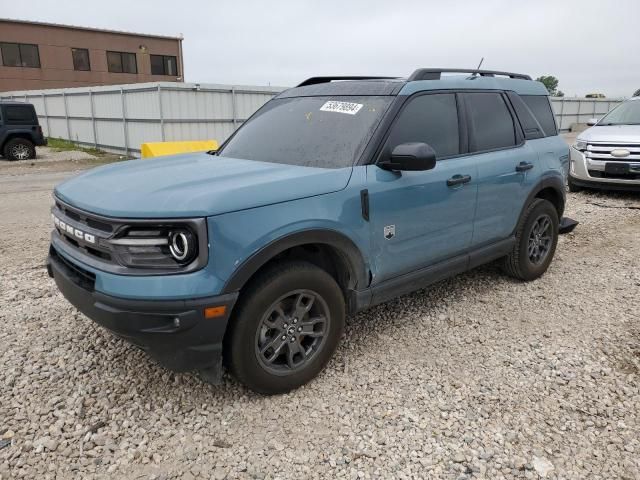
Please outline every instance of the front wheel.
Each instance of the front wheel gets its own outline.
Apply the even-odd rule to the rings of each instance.
[[[538,278],[545,273],[553,258],[558,241],[559,225],[558,214],[554,206],[549,201],[542,199],[536,199],[527,207],[516,232],[516,240],[513,250],[503,261],[503,268],[507,274],[521,280],[530,281]]]
[[[334,279],[325,271],[307,262],[290,262],[267,269],[251,282],[243,293],[231,324],[225,344],[225,363],[237,379],[256,392],[267,394],[284,393],[307,383],[321,371],[334,353],[343,331],[345,316],[345,305],[342,291]]]

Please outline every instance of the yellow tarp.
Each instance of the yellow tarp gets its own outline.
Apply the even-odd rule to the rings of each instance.
[[[143,143],[141,146],[141,158],[147,158],[182,153],[206,151],[218,149],[218,143],[214,140],[204,140],[202,141],[187,141],[165,142],[155,142]]]

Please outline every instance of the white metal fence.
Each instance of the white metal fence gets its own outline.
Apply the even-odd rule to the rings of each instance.
[[[586,124],[589,119],[594,118],[600,118],[609,111],[624,101],[624,99],[593,99],[581,98],[551,97],[552,104],[559,130],[565,132],[570,130],[572,125],[577,124]]]
[[[46,136],[70,140],[80,144],[128,154],[137,154],[143,142],[216,139],[220,144],[243,122],[262,105],[284,89],[279,87],[239,86],[159,82],[116,86],[74,88],[53,90],[6,92],[0,94],[0,99],[22,100],[34,104]],[[593,117],[601,117],[611,109],[623,101],[622,99],[595,99],[552,97],[552,104],[560,131],[567,131],[575,124],[583,124]]]
[[[0,94],[0,99],[20,100],[34,104],[45,136],[70,140],[87,146],[134,155],[140,152],[140,146],[143,142],[214,139],[221,143],[244,121],[261,106],[283,89],[275,87],[237,86],[159,82],[127,85],[60,89],[53,90],[6,92]]]

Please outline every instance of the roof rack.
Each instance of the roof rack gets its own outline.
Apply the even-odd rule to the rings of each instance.
[[[323,76],[319,77],[312,77],[307,79],[298,85],[296,86],[299,87],[313,85],[324,83],[328,83],[332,81],[351,80],[375,80],[392,79],[396,79],[399,77],[377,76]]]
[[[515,79],[532,80],[530,75],[507,72],[487,70],[469,69],[434,68],[421,68],[414,71],[407,81],[426,80],[440,80],[442,73],[470,73],[473,75],[477,75],[489,77],[493,77],[497,75],[504,76]]]

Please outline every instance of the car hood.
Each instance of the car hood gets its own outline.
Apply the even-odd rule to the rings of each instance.
[[[640,143],[640,125],[614,125],[610,126],[596,126],[589,128],[578,135],[578,139],[583,141],[594,142],[631,143]]]
[[[200,217],[213,215],[334,192],[345,188],[351,175],[351,168],[329,169],[296,166],[214,156],[203,153],[195,153],[116,163],[93,169],[64,182],[55,188],[55,195],[63,201],[84,210],[102,215],[126,218],[159,218]]]

